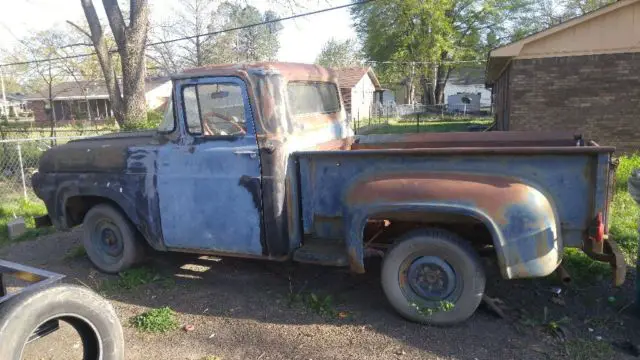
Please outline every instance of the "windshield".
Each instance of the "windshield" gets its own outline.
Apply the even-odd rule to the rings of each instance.
[[[294,115],[302,115],[320,113],[334,113],[340,111],[340,104],[337,87],[334,83],[326,82],[289,82],[287,88],[290,111]]]
[[[173,109],[173,98],[169,98],[167,106],[164,113],[163,118],[161,122],[158,127],[158,131],[163,132],[170,132],[174,130],[175,125]]]

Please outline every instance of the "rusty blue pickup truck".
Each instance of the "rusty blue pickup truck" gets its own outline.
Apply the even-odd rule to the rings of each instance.
[[[109,273],[117,273],[139,263],[150,250],[209,254],[344,267],[355,273],[365,273],[365,257],[382,257],[381,285],[391,305],[404,317],[417,322],[443,324],[461,322],[473,314],[483,297],[486,274],[478,253],[493,253],[504,278],[512,279],[548,276],[561,266],[564,247],[579,247],[594,259],[612,264],[617,285],[624,281],[625,263],[607,230],[614,169],[613,150],[571,134],[501,132],[376,135],[354,135],[348,123],[335,72],[313,65],[278,63],[207,66],[174,77],[172,93],[164,119],[156,131],[110,135],[74,141],[46,151],[32,180],[35,193],[45,202],[49,215],[38,222],[66,230],[82,224],[86,251],[96,268]]]

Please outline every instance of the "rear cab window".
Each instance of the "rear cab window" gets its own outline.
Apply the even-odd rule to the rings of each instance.
[[[340,100],[338,90],[335,83],[327,82],[294,81],[288,83],[287,88],[289,108],[293,116],[300,116],[318,114],[326,114],[335,113],[340,111]]]

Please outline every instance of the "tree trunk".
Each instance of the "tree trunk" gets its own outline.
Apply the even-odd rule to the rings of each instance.
[[[147,0],[130,0],[130,17],[129,26],[126,25],[120,9],[117,0],[102,0],[103,4],[120,56],[122,68],[122,91],[117,81],[117,78],[105,40],[103,31],[93,4],[92,0],[80,0],[88,22],[91,34],[85,33],[93,42],[105,79],[114,115],[119,125],[126,129],[137,128],[146,118],[145,79],[146,75],[145,58],[145,50],[148,28],[148,5]]]
[[[144,45],[146,38],[146,34],[139,34],[129,33],[126,39],[125,51],[120,53],[121,59],[123,80],[122,84],[125,120],[124,128],[137,127],[137,124],[146,120],[146,115],[147,111],[145,93],[145,84],[146,72],[144,50]],[[144,39],[137,38],[140,36],[144,37]]]

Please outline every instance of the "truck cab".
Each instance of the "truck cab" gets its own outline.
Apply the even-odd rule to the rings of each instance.
[[[427,323],[453,323],[465,320],[475,311],[484,293],[485,272],[476,249],[492,248],[503,277],[510,279],[547,276],[560,266],[564,247],[578,247],[599,260],[613,264],[616,284],[622,283],[626,266],[612,239],[606,236],[613,170],[610,162],[614,148],[602,147],[572,134],[486,133],[412,134],[355,136],[347,123],[336,76],[331,70],[314,65],[282,63],[237,64],[196,68],[174,78],[170,104],[157,131],[110,135],[74,141],[45,152],[33,181],[35,193],[45,202],[52,224],[63,230],[83,225],[85,247],[92,262],[102,271],[117,273],[140,262],[146,249],[211,254],[348,267],[353,273],[365,273],[364,257],[383,256],[381,283],[389,302],[404,318]]]

